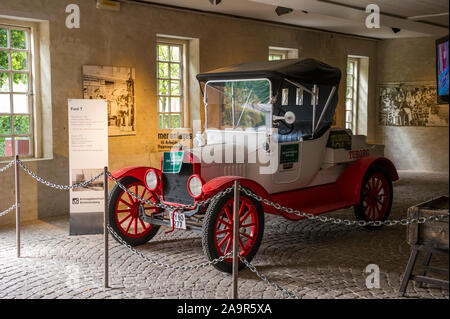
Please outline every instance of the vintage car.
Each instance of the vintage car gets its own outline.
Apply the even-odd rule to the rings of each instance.
[[[290,60],[238,64],[197,75],[204,97],[205,113],[204,132],[196,135],[192,149],[177,148],[163,154],[160,168],[143,166],[123,168],[113,173],[114,177],[135,194],[147,200],[146,204],[141,202],[116,185],[111,191],[109,199],[109,223],[124,241],[133,246],[143,244],[154,237],[161,225],[200,232],[205,255],[211,260],[228,254],[232,248],[234,192],[220,193],[232,186],[237,179],[246,192],[241,191],[239,206],[239,247],[241,256],[250,261],[255,255],[261,243],[264,227],[264,213],[279,215],[291,220],[305,218],[279,209],[258,200],[259,196],[275,203],[307,213],[316,215],[354,206],[355,219],[369,221],[385,221],[390,213],[393,197],[392,181],[399,179],[393,163],[383,156],[385,146],[366,143],[366,136],[352,134],[350,130],[331,127],[338,99],[337,93],[341,75],[340,70],[314,59]],[[214,266],[221,271],[231,272],[232,262],[228,257]],[[147,201],[167,204],[165,208],[150,206]],[[214,196],[206,205],[197,205]],[[238,269],[245,268],[241,262]],[[374,225],[365,227],[376,229]]]

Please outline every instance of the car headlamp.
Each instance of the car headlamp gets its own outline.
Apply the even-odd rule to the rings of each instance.
[[[149,190],[153,191],[157,188],[159,183],[159,179],[157,174],[155,170],[151,169],[147,171],[145,178],[146,185]]]
[[[187,184],[188,190],[191,196],[195,198],[195,199],[199,198],[202,194],[202,188],[203,184],[202,181],[199,176],[195,175],[192,175],[189,179]]]

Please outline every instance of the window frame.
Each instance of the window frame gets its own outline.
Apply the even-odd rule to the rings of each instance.
[[[358,80],[359,74],[359,59],[352,57],[347,57],[346,80],[345,105],[345,129],[351,129],[353,133],[357,131],[358,103],[359,79]],[[352,117],[351,121],[347,121],[347,113],[351,111]],[[352,67],[352,74],[348,73],[348,66],[350,62],[353,66]],[[348,85],[348,79],[349,75],[353,77],[352,85]],[[347,97],[347,91],[350,86],[352,92],[351,97]],[[351,101],[351,108],[349,109],[347,105],[348,101]]]
[[[0,20],[0,28],[8,29],[8,48],[0,48],[0,51],[7,51],[9,57],[12,52],[27,52],[27,71],[17,70],[13,70],[10,59],[8,57],[8,70],[1,70],[0,73],[5,73],[9,75],[9,92],[0,92],[1,95],[9,95],[10,101],[10,113],[0,113],[0,116],[11,116],[11,134],[0,135],[3,138],[11,138],[11,146],[12,156],[0,156],[0,161],[10,160],[16,156],[16,145],[15,141],[16,137],[29,137],[29,153],[20,155],[21,158],[34,158],[36,153],[35,144],[36,146],[35,117],[35,109],[34,92],[35,88],[33,75],[34,71],[33,65],[34,63],[34,28],[30,26],[20,25],[22,23],[7,23]],[[26,39],[27,45],[27,49],[11,49],[11,30],[27,31],[27,35]],[[28,80],[28,92],[14,92],[13,87],[13,74],[27,74]],[[29,134],[16,134],[14,128],[14,116],[29,116]],[[29,113],[14,113],[13,95],[26,95],[28,100]]]
[[[156,44],[156,90],[157,102],[156,106],[157,114],[157,129],[162,130],[166,129],[170,130],[177,129],[184,129],[189,128],[189,119],[188,114],[189,110],[188,105],[188,91],[189,87],[188,78],[188,42],[182,39],[162,37],[157,37]],[[171,81],[170,68],[171,64],[180,64],[180,78],[175,80],[180,80],[180,95],[171,95],[170,79]],[[169,61],[163,61],[159,60],[159,45],[169,45]],[[172,62],[170,58],[170,46],[178,46],[180,49],[180,62]],[[169,80],[168,91],[169,89],[169,95],[159,95],[159,80]],[[168,78],[159,78],[159,63],[168,63],[169,67],[168,72],[169,70]],[[160,112],[160,97],[169,97],[169,112]],[[173,97],[180,97],[180,112],[172,112],[170,100]],[[172,128],[172,114],[180,114],[180,119],[181,123],[180,127]],[[169,127],[165,128],[161,125],[160,114],[169,114]]]

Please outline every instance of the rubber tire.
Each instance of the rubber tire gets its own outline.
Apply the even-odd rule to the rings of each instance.
[[[116,184],[112,189],[109,194],[108,205],[109,224],[111,227],[118,235],[121,238],[128,244],[131,246],[136,246],[141,245],[146,243],[154,237],[157,233],[160,227],[161,226],[151,226],[152,228],[149,233],[142,237],[138,238],[130,238],[123,234],[116,223],[115,216],[115,211],[116,203],[119,197],[123,190]],[[142,182],[134,177],[125,177],[119,180],[122,185],[126,187],[131,184],[137,182]],[[115,236],[113,236],[116,240]]]
[[[389,216],[391,211],[393,196],[393,189],[392,182],[385,170],[381,167],[373,166],[368,169],[364,177],[361,188],[360,195],[360,203],[354,206],[354,210],[355,216],[358,221],[368,221],[364,212],[362,202],[363,200],[362,195],[362,191],[368,180],[372,174],[376,173],[380,173],[385,176],[387,180],[389,185],[390,197],[386,213],[385,214],[381,221],[386,221]],[[367,225],[363,227],[369,230],[374,231],[381,229],[384,226]]]
[[[204,253],[210,261],[220,257],[215,247],[214,229],[216,224],[216,220],[223,206],[234,196],[232,192],[215,200],[208,206],[202,228],[202,245]],[[241,192],[240,196],[245,197],[253,202],[252,203],[256,206],[259,225],[259,231],[254,246],[245,258],[249,262],[253,259],[257,252],[261,243],[264,231],[264,214],[261,203]],[[232,262],[223,261],[213,265],[215,268],[223,272],[232,273]],[[238,267],[239,271],[245,268],[245,264],[240,261]]]

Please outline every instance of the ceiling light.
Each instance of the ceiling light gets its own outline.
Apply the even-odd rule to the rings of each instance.
[[[287,14],[293,11],[293,9],[291,8],[283,7],[280,6],[276,7],[275,11],[277,14],[279,16]]]
[[[212,5],[216,5],[220,4],[222,0],[209,0],[209,1]]]
[[[397,33],[401,31],[401,29],[400,28],[392,27],[392,31],[395,33]]]

